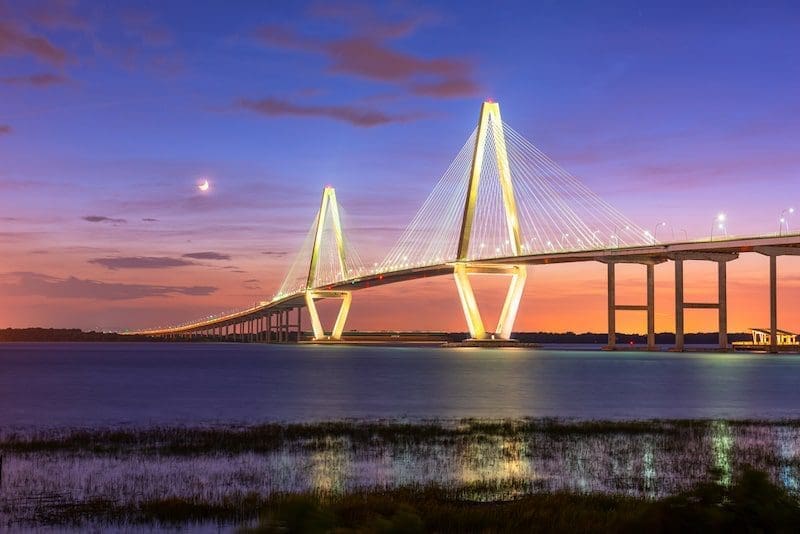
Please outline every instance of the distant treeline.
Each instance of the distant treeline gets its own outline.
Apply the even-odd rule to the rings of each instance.
[[[155,341],[155,339],[144,336],[130,335],[108,332],[97,332],[93,331],[87,332],[77,329],[33,328],[27,328],[17,329],[7,328],[0,330],[0,342],[90,342],[94,341],[105,342]]]
[[[0,329],[0,342],[126,342],[149,341],[169,341],[168,339],[136,335],[124,335],[112,332],[86,332],[79,329],[30,328],[17,329]],[[522,342],[545,344],[549,343],[572,344],[607,344],[607,333],[580,333],[568,332],[564,333],[544,332],[515,332],[512,337]],[[400,341],[413,341],[426,335],[418,332],[406,333],[399,332],[391,336],[387,333],[359,332],[346,332],[344,338],[361,339],[370,337],[393,339]],[[713,345],[718,342],[718,334],[714,332],[685,334],[685,343],[690,344],[704,344]],[[646,335],[617,333],[617,344],[646,344]],[[456,342],[469,338],[468,334],[459,332],[443,333],[429,333],[430,338]],[[656,333],[656,343],[660,345],[674,344],[676,336],[672,333]],[[748,333],[728,333],[729,342],[750,340],[752,336]],[[197,341],[206,340],[199,337]]]
[[[512,337],[522,342],[533,343],[574,343],[597,344],[606,344],[608,340],[607,333],[576,333],[572,332],[560,333],[538,332],[531,332],[527,333],[516,333]],[[712,345],[718,343],[718,332],[705,332],[703,333],[688,333],[684,336],[686,344],[707,344]],[[647,344],[647,335],[616,333],[617,344]],[[655,340],[657,345],[667,345],[675,343],[675,333],[656,333]],[[728,333],[728,342],[752,340],[752,335],[747,333]]]

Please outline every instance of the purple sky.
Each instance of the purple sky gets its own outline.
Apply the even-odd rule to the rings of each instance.
[[[350,238],[365,258],[381,258],[416,211],[474,127],[481,101],[490,97],[501,103],[504,120],[632,219],[648,229],[665,220],[677,234],[703,237],[717,212],[727,212],[731,234],[776,233],[781,210],[800,203],[800,6],[793,2],[663,2],[466,2],[454,3],[138,2],[0,1],[0,221],[2,324],[119,328],[149,326],[247,305],[272,296],[314,217],[323,185],[334,184],[352,223]],[[412,309],[387,310],[383,295],[364,299],[352,327],[417,328]],[[455,316],[434,328],[460,328],[452,280],[445,280],[431,290]],[[587,283],[583,296],[600,296],[598,269],[588,266],[569,275]],[[526,328],[561,328],[561,321],[530,315]],[[785,281],[797,295],[800,267],[788,260]],[[600,307],[596,317],[574,328],[603,330]],[[743,268],[743,284],[761,280],[760,269]],[[199,194],[195,185],[205,177],[212,183],[209,194]],[[732,311],[743,325],[761,319]]]

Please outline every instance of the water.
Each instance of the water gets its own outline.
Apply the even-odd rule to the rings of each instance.
[[[55,427],[170,424],[247,423],[270,421],[312,421],[349,418],[394,418],[418,419],[554,417],[589,419],[693,418],[748,418],[771,419],[800,417],[800,355],[616,352],[537,349],[505,349],[501,350],[347,346],[204,344],[40,344],[0,344],[0,430]]]

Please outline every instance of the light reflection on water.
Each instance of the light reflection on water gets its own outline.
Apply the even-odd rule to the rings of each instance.
[[[137,452],[100,456],[87,453],[47,453],[7,454],[0,494],[0,515],[25,516],[38,501],[79,502],[100,498],[128,504],[174,496],[209,503],[240,499],[249,494],[269,495],[278,492],[312,492],[338,494],[361,488],[388,488],[434,484],[463,491],[462,498],[481,500],[509,499],[527,492],[554,490],[615,493],[653,498],[674,493],[705,479],[715,469],[724,484],[729,484],[739,468],[746,464],[764,470],[792,492],[798,491],[797,467],[800,463],[800,427],[775,424],[742,424],[719,421],[697,428],[678,428],[676,432],[630,433],[547,434],[533,431],[506,436],[475,433],[452,439],[390,445],[376,440],[360,446],[340,437],[326,437],[304,442],[290,442],[274,453],[213,454],[197,456],[143,455]]]
[[[800,373],[800,355],[615,352],[538,349],[471,350],[438,348],[257,345],[227,344],[21,344],[0,344],[0,433],[11,429],[116,426],[187,425],[355,419],[428,419],[549,417],[610,420],[664,418],[687,419],[765,419],[800,418],[800,390],[795,382]]]
[[[800,493],[800,431],[797,426],[766,423],[747,425],[723,421],[730,418],[800,418],[799,356],[735,354],[612,353],[542,350],[457,350],[384,347],[332,347],[151,344],[0,344],[0,438],[21,428],[23,434],[48,428],[253,423],[268,421],[315,421],[347,418],[415,421],[423,419],[553,417],[588,419],[710,418],[716,422],[674,432],[549,434],[535,431],[506,434],[471,433],[451,440],[437,439],[420,442],[354,444],[342,437],[325,437],[306,442],[289,442],[276,452],[185,456],[145,455],[136,450],[114,455],[50,453],[6,454],[0,490],[0,514],[23,516],[39,503],[80,502],[98,498],[131,504],[172,496],[213,503],[278,492],[342,493],[361,488],[389,488],[435,484],[459,490],[466,499],[508,499],[528,492],[550,490],[616,493],[654,498],[687,488],[713,471],[727,485],[744,464],[762,469],[791,491]]]

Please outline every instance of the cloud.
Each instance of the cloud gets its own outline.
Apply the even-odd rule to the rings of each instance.
[[[144,222],[158,222],[159,220],[155,218],[142,218],[141,220]]]
[[[21,26],[11,21],[7,20],[0,22],[0,56],[31,55],[42,61],[59,66],[64,64],[69,58],[69,54],[64,50],[56,46],[46,38],[30,33]]]
[[[205,252],[188,253],[183,255],[182,257],[187,258],[206,260],[231,260],[231,256],[229,255],[211,251]]]
[[[83,220],[94,223],[103,223],[122,224],[127,223],[127,220],[122,218],[113,218],[105,216],[91,215],[86,216],[82,217]]]
[[[253,290],[262,289],[257,279],[249,279],[243,281],[243,285],[246,289]]]
[[[385,38],[398,38],[411,34],[424,24],[436,22],[440,17],[433,13],[415,9],[414,17],[401,20],[399,16],[386,17],[392,20],[383,20],[368,4],[345,2],[313,3],[309,9],[312,16],[323,19],[337,20],[347,25],[360,27],[361,31],[373,36]],[[408,15],[403,13],[402,18]]]
[[[236,104],[240,109],[245,109],[269,116],[288,116],[323,117],[346,122],[361,127],[371,127],[384,124],[407,122],[419,116],[411,115],[390,115],[377,110],[359,108],[352,106],[320,105],[304,105],[296,104],[283,100],[272,98],[265,98],[260,100],[242,99],[238,100]]]
[[[177,295],[198,296],[208,296],[217,291],[217,287],[207,286],[170,286],[139,284],[111,283],[74,277],[60,278],[33,272],[13,272],[0,275],[0,293],[10,296],[37,296],[56,299],[66,299],[73,298],[116,301],[121,300],[129,300],[152,297],[165,297]]]
[[[287,251],[262,251],[261,254],[265,255],[278,257],[282,257],[287,255]]]
[[[0,124],[0,135],[6,135],[11,133],[12,129],[10,125],[2,124]]]
[[[460,61],[449,59],[425,59],[396,51],[369,37],[357,37],[327,43],[322,50],[331,58],[330,71],[348,74],[376,80],[392,82],[410,80],[417,76],[430,76],[441,77],[440,83],[448,81],[451,76],[464,76],[467,65]]]
[[[41,87],[58,84],[66,82],[67,78],[61,75],[50,73],[38,73],[30,75],[5,77],[0,78],[0,83],[11,85],[29,85],[39,87]]]
[[[256,30],[255,35],[257,39],[271,46],[293,51],[321,55],[328,59],[327,71],[331,72],[401,86],[413,94],[438,98],[453,98],[474,96],[481,88],[474,79],[473,64],[468,60],[450,57],[439,57],[431,58],[400,51],[392,46],[392,41],[410,35],[424,22],[432,20],[431,16],[423,16],[413,19],[385,22],[373,11],[364,6],[315,6],[310,13],[313,17],[337,20],[350,26],[350,34],[338,39],[326,40],[303,36],[288,28],[277,26],[264,26]]]
[[[124,269],[154,269],[180,267],[194,265],[194,262],[189,261],[178,258],[162,257],[134,256],[132,257],[113,257],[97,258],[89,260],[89,263],[103,266],[111,270]]]
[[[125,32],[138,40],[144,45],[154,47],[159,47],[171,44],[174,39],[173,33],[160,23],[154,12],[142,9],[126,9],[121,13],[120,18]]]
[[[445,98],[474,95],[480,89],[474,81],[464,77],[453,76],[455,77],[445,79],[430,83],[422,83],[411,85],[411,92],[418,95]]]
[[[63,29],[80,31],[89,29],[90,25],[87,19],[75,13],[76,2],[72,0],[46,0],[30,7],[25,14],[27,19],[31,20],[42,26],[53,29]]]

